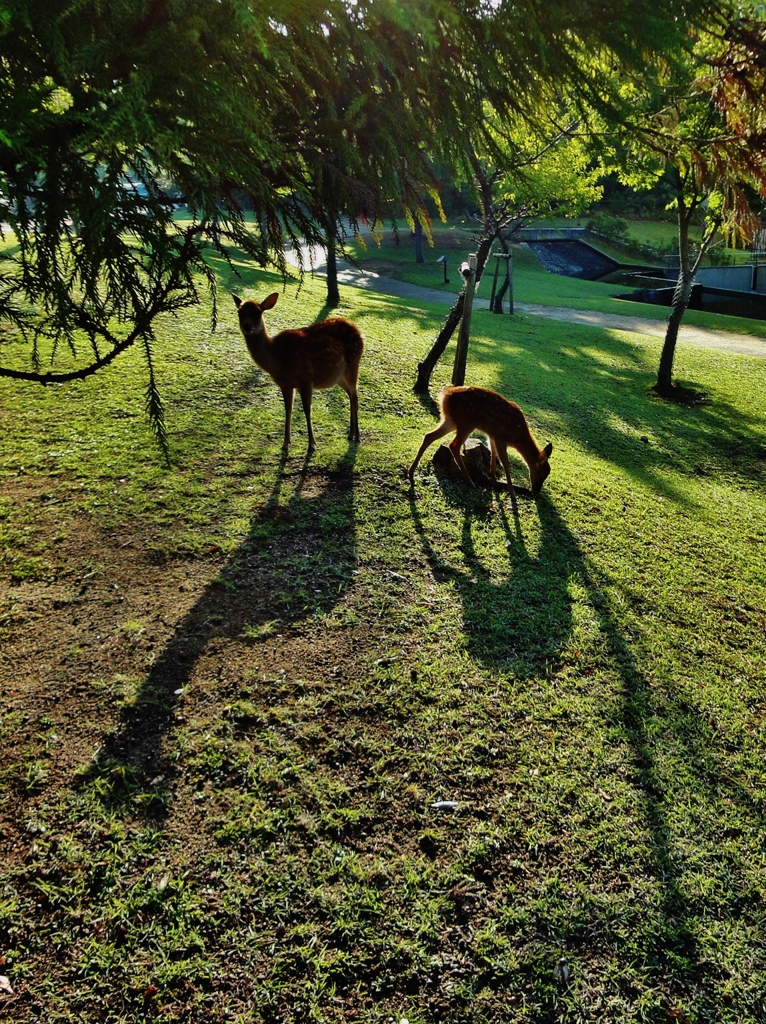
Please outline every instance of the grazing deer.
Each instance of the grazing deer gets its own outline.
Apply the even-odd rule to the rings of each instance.
[[[519,406],[491,390],[480,387],[464,387],[446,386],[440,396],[441,420],[435,429],[425,434],[419,450],[408,471],[410,481],[414,480],[415,469],[428,447],[439,438],[451,432],[456,433],[449,447],[455,462],[469,486],[475,486],[468,472],[461,450],[464,443],[473,430],[477,430],[487,435],[490,441],[491,455],[490,473],[494,479],[498,455],[504,467],[509,491],[514,494],[506,448],[511,447],[518,451],[528,466],[532,493],[537,495],[550,472],[549,458],[553,447],[551,443],[540,449]]]
[[[313,323],[303,328],[284,330],[270,338],[263,321],[263,312],[272,308],[278,300],[278,293],[272,293],[260,303],[254,300],[242,301],[237,295],[232,296],[239,312],[239,325],[252,360],[270,375],[282,392],[286,416],[283,448],[288,448],[291,440],[291,423],[295,389],[300,393],[308,430],[309,452],[316,448],[311,416],[312,391],[338,385],[348,394],[350,401],[349,439],[360,442],[358,418],[358,373],[364,345],[361,333],[355,325],[342,318],[333,318]]]

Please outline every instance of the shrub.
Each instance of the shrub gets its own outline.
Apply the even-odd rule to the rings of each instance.
[[[629,240],[628,233],[628,223],[622,218],[603,213],[596,213],[587,223],[586,228],[589,232],[600,236],[611,242],[628,244]]]

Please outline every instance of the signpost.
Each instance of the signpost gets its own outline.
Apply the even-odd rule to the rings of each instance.
[[[477,262],[476,254],[471,254],[468,262],[464,262],[459,269],[465,280],[463,313],[460,325],[452,377],[452,384],[458,386],[464,385],[465,379],[465,374],[470,333],[470,324],[475,286],[475,281]]]
[[[514,310],[513,301],[513,269],[512,254],[496,252],[493,255],[496,261],[491,295],[490,300],[490,310],[494,313],[502,313],[502,299],[505,291],[509,291],[509,313],[513,314]],[[505,280],[499,294],[496,300],[496,290],[499,268],[501,260],[505,260],[506,264]]]

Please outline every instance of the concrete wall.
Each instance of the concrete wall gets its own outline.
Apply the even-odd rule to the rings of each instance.
[[[752,289],[757,293],[766,295],[766,264],[760,264],[753,267],[753,282]]]
[[[548,228],[523,228],[516,235],[514,240],[521,241],[546,241],[576,238],[583,238],[586,233],[586,227],[571,227],[562,229]]]
[[[748,291],[753,290],[753,276],[760,278],[758,291],[762,289],[766,294],[766,268],[762,269],[749,264],[747,265],[702,267],[698,270],[695,278],[696,282],[708,287],[721,288],[740,291]],[[762,273],[757,273],[760,269]]]
[[[731,266],[717,266],[700,268],[697,272],[695,282],[709,288],[715,288],[743,292],[753,292],[766,295],[766,263]],[[678,268],[668,268],[663,271],[665,280],[676,282],[678,274]]]

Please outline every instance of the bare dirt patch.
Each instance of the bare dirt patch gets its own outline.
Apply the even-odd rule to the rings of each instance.
[[[34,577],[17,580],[5,574],[0,580],[1,663],[3,667],[2,716],[5,723],[0,744],[0,771],[9,778],[8,798],[0,806],[0,854],[10,861],[22,857],[28,846],[25,824],[38,801],[48,801],[94,758],[116,757],[146,777],[163,771],[165,738],[168,730],[202,712],[214,718],[227,694],[227,679],[234,687],[255,671],[290,675],[340,672],[360,648],[358,637],[350,642],[347,630],[323,638],[320,650],[311,621],[291,610],[291,598],[302,581],[281,572],[280,565],[289,566],[291,556],[306,558],[321,541],[321,531],[294,527],[292,511],[278,504],[263,508],[262,517],[291,531],[281,538],[279,561],[249,537],[232,558],[212,549],[202,559],[158,557],[153,530],[134,520],[106,530],[90,515],[76,511],[52,492],[23,479],[4,483],[5,494],[29,509],[41,562]],[[315,607],[329,599],[317,587]],[[312,485],[308,482],[303,498],[310,504]],[[327,481],[319,480],[315,489],[325,494]]]

